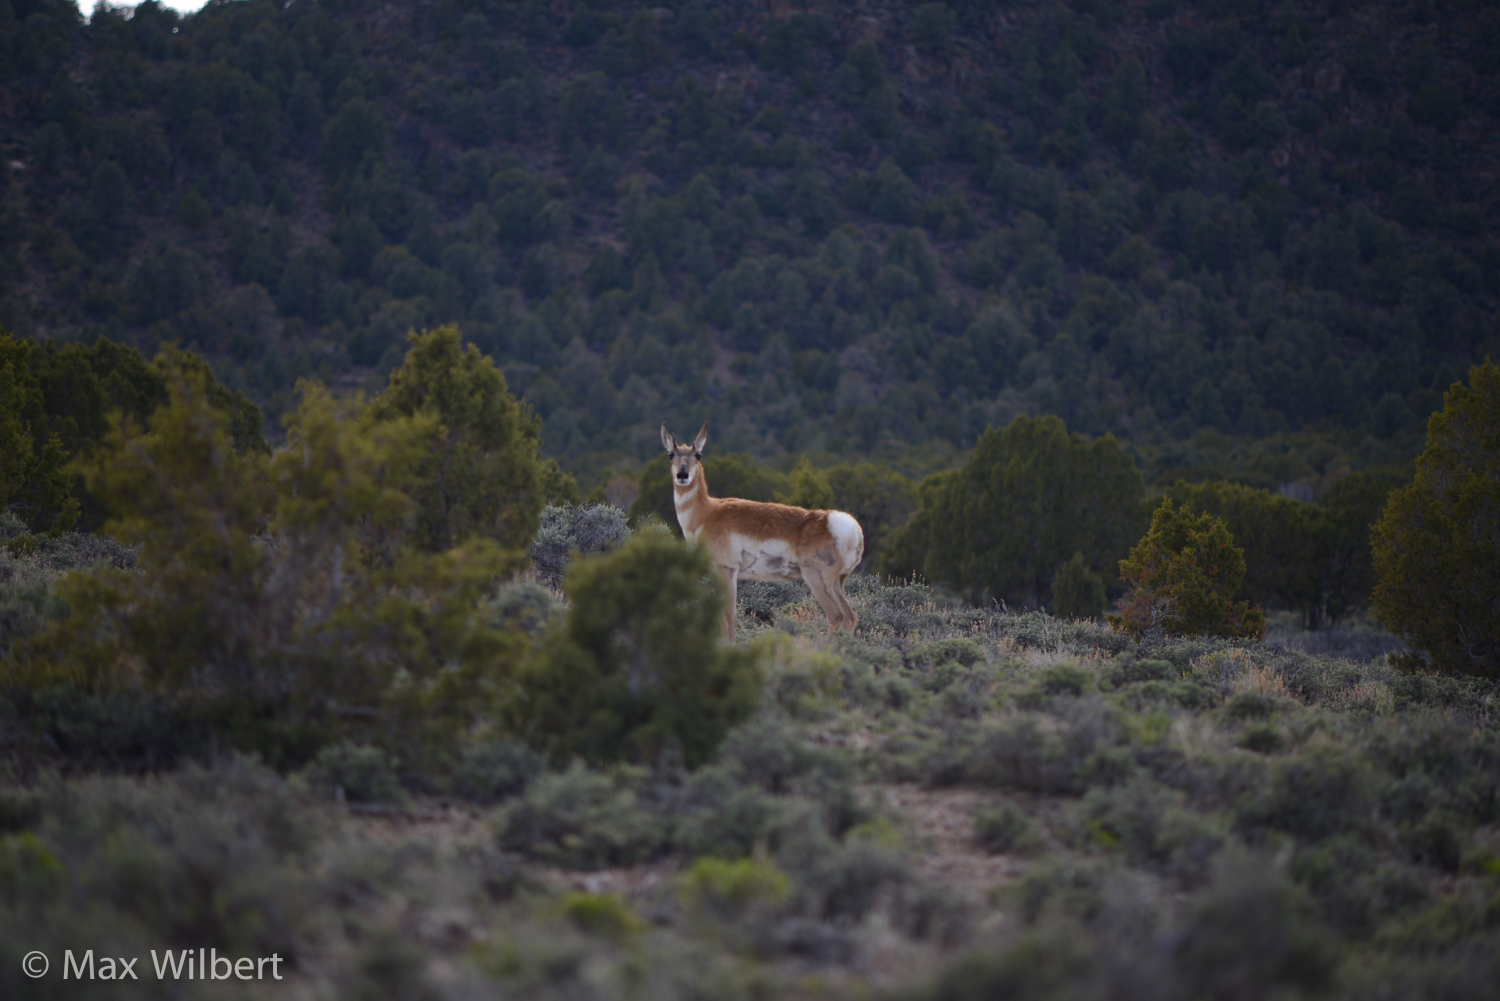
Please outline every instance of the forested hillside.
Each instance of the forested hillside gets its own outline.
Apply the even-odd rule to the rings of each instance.
[[[1495,183],[1500,110],[1500,7],[1479,2],[1321,2],[813,3],[441,0],[434,4],[217,2],[185,19],[153,3],[81,13],[63,0],[0,0],[0,324],[18,336],[190,347],[275,416],[290,408],[296,378],[381,387],[404,354],[406,331],[455,321],[541,415],[544,448],[589,483],[599,469],[635,467],[658,451],[657,423],[713,423],[717,448],[770,458],[802,452],[887,459],[910,473],[951,465],[985,428],[1024,413],[1061,415],[1070,430],[1125,439],[1153,482],[1189,467],[1267,487],[1413,456],[1443,389],[1499,345]]]

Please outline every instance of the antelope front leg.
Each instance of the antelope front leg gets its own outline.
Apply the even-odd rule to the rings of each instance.
[[[737,587],[738,567],[721,567],[725,580],[725,587],[727,602],[723,624],[724,638],[729,642],[734,643],[737,612]]]

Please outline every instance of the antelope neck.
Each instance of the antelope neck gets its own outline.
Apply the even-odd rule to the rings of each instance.
[[[674,505],[685,536],[696,531],[700,520],[710,500],[703,471],[700,465],[691,485],[682,486],[673,478]]]

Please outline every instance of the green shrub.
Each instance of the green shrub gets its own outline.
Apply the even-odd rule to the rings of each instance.
[[[1038,679],[1039,688],[1048,695],[1063,695],[1080,696],[1092,686],[1092,674],[1084,668],[1078,665],[1065,663],[1050,666],[1043,671]]]
[[[513,739],[493,739],[466,747],[452,771],[450,785],[452,792],[473,802],[492,803],[522,793],[534,778],[544,771],[545,759],[523,743]]]
[[[737,601],[740,609],[767,624],[773,623],[783,608],[802,603],[811,596],[806,584],[799,581],[791,582],[775,582],[742,580],[737,583]]]
[[[984,850],[994,853],[1006,853],[1024,856],[1038,851],[1045,842],[1034,820],[1012,803],[1003,801],[999,806],[977,810],[974,815],[974,841]]]
[[[562,910],[567,919],[581,930],[593,935],[614,940],[621,940],[640,930],[644,926],[621,898],[612,894],[596,894],[580,892],[569,892],[563,897]]]
[[[1089,839],[1102,847],[1120,850],[1132,864],[1163,861],[1160,846],[1160,824],[1178,802],[1179,796],[1144,776],[1138,776],[1127,783],[1110,787],[1091,789],[1080,804],[1081,813]]]
[[[491,626],[503,630],[514,629],[533,637],[542,636],[563,617],[565,609],[545,587],[525,581],[503,584],[489,604],[492,615]]]
[[[39,794],[23,790],[0,788],[0,835],[9,834],[31,828],[42,816],[42,800]]]
[[[1367,765],[1352,753],[1316,748],[1298,755],[1278,759],[1272,768],[1267,787],[1240,805],[1237,817],[1238,827],[1248,835],[1258,835],[1268,828],[1316,841],[1337,833],[1363,830],[1368,826],[1373,805],[1372,778]]]
[[[984,663],[986,658],[982,647],[971,639],[959,637],[950,637],[926,644],[911,652],[907,657],[908,664],[918,670],[927,670],[949,663],[955,663],[963,667],[969,667]]]
[[[724,921],[737,920],[754,911],[773,912],[783,907],[791,897],[791,881],[771,862],[744,858],[733,862],[712,858],[700,858],[678,879],[678,895],[685,908],[692,913]]]
[[[395,804],[404,801],[405,793],[393,764],[385,752],[378,748],[345,742],[323,748],[307,771],[308,782],[316,788],[335,798],[362,804]]]
[[[972,780],[1001,787],[1054,795],[1082,792],[1085,787],[1079,770],[1100,745],[1111,746],[1115,736],[1114,726],[1098,706],[1084,703],[1044,729],[1039,725],[1040,717],[1031,713],[1017,714],[981,734],[963,763],[963,774]]]
[[[1050,856],[1029,867],[1019,880],[1007,889],[1016,901],[1022,919],[1028,923],[1036,923],[1046,912],[1088,920],[1097,914],[1103,903],[1103,889],[1109,875],[1109,869],[1098,862],[1060,856]]]
[[[1154,856],[1161,861],[1163,869],[1186,887],[1199,886],[1209,877],[1213,863],[1229,840],[1229,835],[1220,819],[1207,817],[1183,806],[1169,808],[1157,822],[1157,829],[1153,845]]]
[[[1265,724],[1258,724],[1246,728],[1236,739],[1236,746],[1258,753],[1268,755],[1277,753],[1286,748],[1287,739],[1284,733],[1276,726]]]
[[[1090,996],[1096,992],[1099,961],[1087,942],[1070,927],[1060,923],[1029,931],[1000,947],[986,946],[956,960],[941,973],[926,993],[913,995],[938,1001],[986,1001],[997,998],[1033,998],[1051,1001]]]
[[[700,769],[694,773],[688,787],[674,805],[672,820],[672,842],[675,849],[694,856],[710,855],[722,858],[742,857],[751,852],[766,835],[773,820],[774,802],[760,787],[746,783],[743,773],[729,765],[715,764]]]
[[[1404,826],[1400,833],[1401,842],[1413,859],[1449,873],[1458,871],[1462,856],[1463,838],[1455,817],[1443,813],[1432,813],[1414,823]]]
[[[591,761],[654,761],[662,751],[675,747],[691,768],[711,758],[728,729],[748,715],[756,705],[762,680],[752,652],[719,646],[723,596],[707,554],[660,531],[642,531],[614,554],[574,565],[566,584],[571,605],[565,626],[550,634],[521,674],[517,727],[558,763],[578,754]]]
[[[1287,990],[1316,995],[1332,986],[1338,958],[1337,945],[1325,931],[1304,919],[1295,888],[1278,875],[1266,859],[1222,858],[1211,882],[1188,903],[1191,917],[1172,957],[1192,997],[1257,997]]]
[[[569,868],[588,869],[634,864],[653,856],[664,848],[667,834],[662,821],[642,805],[636,792],[641,778],[638,772],[623,768],[607,774],[591,771],[576,762],[564,772],[548,772],[531,783],[524,795],[504,808],[496,821],[497,842],[503,850],[520,852],[539,861]]]

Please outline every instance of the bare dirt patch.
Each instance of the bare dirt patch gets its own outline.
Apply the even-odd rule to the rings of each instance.
[[[905,784],[867,786],[864,793],[881,812],[892,814],[912,838],[916,864],[923,874],[965,900],[982,905],[990,888],[1015,878],[1025,871],[1027,861],[1014,856],[989,854],[973,843],[973,815],[976,808],[994,801],[994,794],[967,789],[931,789]],[[350,814],[360,835],[388,847],[416,842],[441,850],[494,846],[488,811],[464,804],[428,803],[405,809],[351,808]],[[673,857],[644,865],[584,872],[541,866],[526,866],[531,876],[550,886],[593,893],[611,893],[630,899],[645,898],[682,869],[685,860]]]
[[[973,816],[975,809],[992,801],[993,795],[967,789],[929,789],[914,785],[884,785],[869,788],[875,803],[904,820],[910,827],[918,853],[917,864],[924,874],[960,897],[981,905],[989,889],[997,884],[1017,877],[1026,869],[1026,861],[1013,856],[989,854],[973,843]]]

